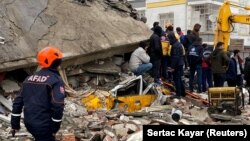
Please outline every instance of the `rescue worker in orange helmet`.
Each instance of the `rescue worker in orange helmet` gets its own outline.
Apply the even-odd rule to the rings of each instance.
[[[38,53],[37,57],[38,63],[42,69],[34,74],[27,77],[23,83],[21,91],[14,100],[13,104],[13,108],[11,118],[11,123],[12,131],[18,131],[20,128],[20,121],[22,110],[24,110],[24,123],[28,131],[32,134],[36,141],[55,141],[55,135],[59,129],[61,124],[63,114],[65,93],[64,88],[64,84],[61,78],[57,69],[60,65],[62,61],[62,52],[56,48],[50,46],[43,49]]]

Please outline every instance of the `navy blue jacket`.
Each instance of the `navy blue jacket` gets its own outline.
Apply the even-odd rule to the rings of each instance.
[[[161,59],[163,55],[162,54],[162,47],[161,40],[160,36],[155,33],[150,37],[150,42],[148,52],[150,57],[154,59]]]
[[[170,56],[171,64],[170,63],[171,68],[175,69],[179,67],[180,66],[184,65],[184,57],[183,59],[184,53],[183,48],[181,43],[178,41],[176,41],[176,42],[172,44]]]
[[[20,116],[23,108],[24,112],[24,122],[27,129],[31,134],[48,134],[55,133],[59,130],[63,114],[65,93],[64,90],[64,84],[58,72],[58,71],[50,69],[43,69],[33,75],[27,77],[25,81],[23,82],[21,91],[14,101],[11,119],[11,123],[12,129],[20,129]]]
[[[250,81],[250,59],[248,56],[245,60],[244,73],[244,78],[246,81]],[[249,85],[249,84],[248,83],[248,85]]]
[[[232,57],[229,62],[228,71],[227,69],[226,75],[226,79],[229,80],[233,81],[234,79],[236,82],[237,76],[237,66],[236,62]]]
[[[202,64],[203,50],[202,46],[199,44],[195,44],[195,43],[189,47],[188,51],[189,55],[188,53],[188,59],[190,67],[194,67],[198,65],[201,65]]]

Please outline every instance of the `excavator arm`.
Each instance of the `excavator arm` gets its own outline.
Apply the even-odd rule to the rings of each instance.
[[[230,38],[230,33],[231,33],[233,29],[232,28],[232,24],[234,23],[249,24],[250,26],[250,15],[236,15],[232,14],[230,7],[231,5],[234,6],[240,7],[246,9],[246,10],[250,10],[250,7],[242,7],[236,4],[232,3],[231,3],[227,1],[220,7],[219,12],[217,19],[217,24],[215,32],[214,43],[215,46],[218,42],[223,42],[224,44],[224,50],[227,51],[228,51],[229,40]]]
[[[249,24],[250,26],[250,15],[236,15],[231,17],[232,22],[236,23]]]

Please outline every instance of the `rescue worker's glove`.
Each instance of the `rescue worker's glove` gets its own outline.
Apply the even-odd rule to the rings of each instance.
[[[61,122],[56,122],[52,121],[52,133],[55,133],[53,134],[57,133],[60,128]]]

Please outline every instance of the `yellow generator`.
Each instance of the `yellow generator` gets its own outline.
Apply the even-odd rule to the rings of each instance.
[[[239,88],[235,87],[215,87],[213,88],[209,88],[208,93],[209,104],[208,113],[211,114],[225,114],[234,116],[239,115],[241,114],[240,107],[241,104],[243,104],[242,102],[242,98],[240,95],[241,92]]]

